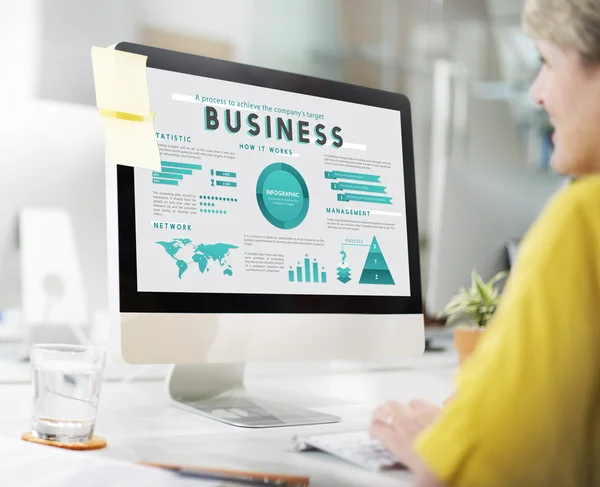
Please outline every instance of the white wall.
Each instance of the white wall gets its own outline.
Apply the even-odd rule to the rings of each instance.
[[[4,72],[0,86],[5,93],[85,104],[95,104],[90,52],[91,45],[106,46],[124,40],[136,42],[141,28],[148,27],[227,42],[234,47],[236,61],[329,78],[339,79],[341,75],[339,64],[314,63],[314,54],[317,50],[330,53],[339,52],[340,47],[336,0],[305,0],[297,2],[274,0],[174,0],[101,0],[0,0],[2,42],[0,53],[4,63],[12,68],[7,76]]]
[[[4,96],[11,98],[30,98],[34,95],[36,63],[37,55],[36,49],[39,32],[38,26],[39,8],[37,0],[0,0],[0,58],[3,67],[0,79],[0,93]]]
[[[223,0],[219,1],[207,0],[171,0],[167,3],[163,0],[145,0],[141,6],[141,12],[140,22],[149,27],[154,27],[163,30],[169,30],[184,35],[209,37],[221,41],[226,41],[235,44],[239,32],[244,26],[244,3],[251,3],[243,0]]]
[[[38,0],[41,16],[41,38],[38,45],[39,53],[38,75],[36,81],[36,92],[42,98],[86,104],[96,104],[90,53],[92,45],[106,46],[122,41],[135,41],[137,33],[136,21],[138,0],[54,0],[50,1]]]
[[[235,49],[237,61],[276,69],[328,77],[339,77],[339,72],[327,66],[314,64],[313,53],[317,49],[330,52],[339,48],[339,35],[336,3],[332,0],[304,0],[295,2],[276,0],[172,0],[167,4],[162,0],[145,0],[142,5],[140,21],[144,26],[177,32],[185,35],[205,37],[229,43]]]
[[[208,38],[230,44],[236,52],[236,60],[245,62],[249,45],[248,34],[251,29],[253,0],[171,0],[167,3],[163,0],[145,0],[141,5],[139,24],[149,27],[195,37]]]
[[[511,105],[508,101],[491,101],[476,97],[471,89],[471,95],[469,99],[467,136],[467,162],[475,164],[523,166],[527,164],[527,147],[518,139],[517,124]],[[498,44],[491,28],[487,28],[479,35],[484,48],[479,50],[482,61],[478,78],[487,81],[499,81],[503,79]]]
[[[341,49],[339,30],[339,21],[337,13],[337,3],[331,0],[309,0],[297,1],[265,0],[253,0],[252,16],[251,46],[249,62],[261,66],[334,79],[340,77],[339,66],[334,63],[327,65],[315,62],[314,55],[316,51],[327,53],[339,53]]]

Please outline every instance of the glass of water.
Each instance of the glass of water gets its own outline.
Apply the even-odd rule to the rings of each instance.
[[[33,345],[30,353],[33,379],[32,435],[39,439],[66,443],[87,442],[92,438],[96,421],[102,377],[105,363],[106,352],[98,348],[74,345],[48,345]]]

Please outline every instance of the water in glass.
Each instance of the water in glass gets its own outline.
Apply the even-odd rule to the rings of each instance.
[[[54,360],[48,360],[32,364],[33,385],[32,434],[38,438],[52,441],[67,442],[85,442],[92,438],[98,409],[101,384],[101,369],[83,361],[63,360],[56,356]]]

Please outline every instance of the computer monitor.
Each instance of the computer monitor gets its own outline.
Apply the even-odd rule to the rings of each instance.
[[[297,361],[343,359],[367,361],[397,359],[421,354],[424,349],[413,150],[409,101],[404,95],[127,43],[118,43],[114,49],[146,56],[150,102],[161,159],[161,171],[107,164],[107,185],[111,315],[121,327],[121,351],[126,361],[138,364],[175,364],[169,382],[169,394],[178,403],[219,420],[242,426],[257,427],[335,421],[339,418],[269,406],[238,395],[243,389],[243,364],[250,361]]]
[[[0,140],[0,192],[2,204],[0,214],[0,309],[14,308],[21,311],[23,305],[21,255],[24,242],[19,242],[19,219],[23,209],[35,209],[63,211],[68,215],[78,253],[73,258],[79,265],[83,279],[85,306],[91,323],[94,315],[106,314],[108,306],[106,259],[106,226],[104,142],[101,124],[95,107],[40,100],[4,100],[2,106],[7,114],[1,123],[2,133]],[[62,235],[56,235],[56,228],[48,228],[36,242],[27,242],[35,257],[41,259],[53,259],[52,246],[61,240]],[[44,307],[42,302],[30,306]],[[28,316],[24,309],[23,318]]]
[[[484,164],[448,163],[438,174],[438,182],[432,187],[433,201],[433,230],[430,236],[430,252],[429,275],[425,303],[427,313],[432,317],[441,313],[451,298],[460,288],[469,286],[472,270],[477,270],[486,281],[500,271],[509,271],[513,262],[518,256],[518,243],[525,235],[548,201],[565,183],[565,179],[554,174],[516,165],[492,166]]]

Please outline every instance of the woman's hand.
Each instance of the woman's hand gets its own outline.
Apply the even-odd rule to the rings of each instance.
[[[379,441],[407,468],[414,471],[420,462],[413,449],[413,442],[419,434],[437,419],[441,412],[441,408],[425,400],[412,400],[407,404],[394,401],[390,401],[374,410],[370,432],[371,436]]]

